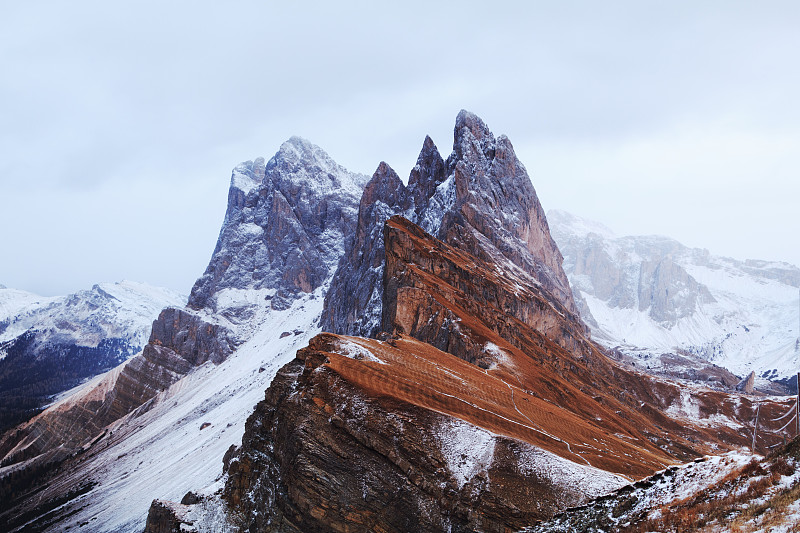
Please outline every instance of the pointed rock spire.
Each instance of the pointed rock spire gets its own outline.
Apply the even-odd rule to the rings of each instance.
[[[437,187],[446,179],[446,172],[445,163],[432,139],[426,136],[415,166],[411,171],[409,178],[408,185],[417,216],[426,208],[429,200],[434,194]]]
[[[325,300],[320,325],[324,330],[336,333],[369,337],[374,336],[379,332],[381,317],[381,297],[383,290],[384,239],[383,230],[384,223],[392,216],[399,214],[407,215],[411,205],[410,193],[395,171],[386,162],[381,162],[366,186],[360,202],[356,229],[352,237],[346,244],[345,254],[340,261]]]

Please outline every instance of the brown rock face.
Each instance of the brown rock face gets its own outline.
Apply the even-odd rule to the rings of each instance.
[[[310,347],[297,353],[299,358],[282,369],[249,421],[241,452],[231,463],[225,497],[242,530],[283,532],[332,531],[438,532],[445,531],[507,531],[550,515],[561,507],[583,502],[586,495],[547,476],[545,472],[526,469],[525,459],[537,450],[521,441],[494,435],[441,414],[389,396],[372,394],[353,384],[330,367],[326,352],[336,348],[338,337],[319,336]],[[454,474],[445,441],[463,429],[469,437],[477,437],[484,448],[484,465],[468,465],[467,475]]]
[[[585,326],[565,308],[563,303],[541,287],[534,278],[511,262],[502,258],[498,262],[490,263],[429,236],[417,226],[400,217],[394,217],[385,224],[386,264],[384,281],[383,330],[409,335],[477,364],[478,359],[485,356],[486,335],[481,335],[481,330],[487,328],[520,347],[527,343],[543,343],[542,334],[577,355],[592,353],[592,348],[586,337]],[[536,340],[525,338],[523,330],[534,333]],[[475,243],[467,248],[472,250],[480,246]]]

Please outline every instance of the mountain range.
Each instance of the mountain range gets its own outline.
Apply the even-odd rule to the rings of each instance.
[[[169,307],[159,313],[143,351],[0,437],[0,520],[6,530],[165,531],[519,531],[680,464],[746,446],[763,453],[794,435],[782,418],[792,405],[790,399],[758,397],[644,373],[593,340],[583,293],[570,286],[570,273],[532,184],[508,137],[494,135],[480,118],[464,110],[456,118],[452,152],[445,158],[427,136],[406,185],[385,161],[368,177],[347,171],[310,142],[293,136],[268,160],[257,158],[234,168],[225,218],[210,264],[194,286],[186,306]],[[757,436],[750,430],[757,412],[761,419]]]

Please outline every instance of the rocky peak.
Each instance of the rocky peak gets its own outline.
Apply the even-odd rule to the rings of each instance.
[[[372,239],[365,239],[364,213],[370,212],[371,231],[394,215],[403,215],[433,236],[482,259],[522,269],[554,296],[566,313],[578,315],[568,282],[561,265],[562,257],[550,234],[545,215],[524,166],[519,161],[509,140],[504,136],[496,138],[482,120],[472,113],[462,110],[455,121],[453,153],[444,161],[430,137],[425,138],[417,163],[410,173],[408,189],[395,177],[390,177],[382,163],[361,200],[358,229],[348,246],[354,258],[362,254],[373,259],[354,268],[352,261],[339,265],[348,271],[335,277],[327,299],[323,328],[336,333],[366,335],[368,331],[351,328],[351,320],[361,316],[366,307],[364,302],[352,300],[354,292],[336,288],[347,277],[352,289],[355,278],[364,283],[372,279],[372,296],[379,295],[381,275],[385,260],[374,251],[376,246],[383,246],[383,236],[377,232]],[[372,334],[376,334],[381,312],[380,301],[375,299],[370,320]],[[370,210],[381,194],[392,209]],[[365,245],[370,247],[369,251],[357,251]],[[332,317],[335,307],[341,316]],[[332,303],[334,297],[344,300]],[[370,274],[359,269],[371,269]]]
[[[428,206],[429,201],[434,195],[438,186],[444,181],[447,175],[445,163],[432,139],[426,136],[415,166],[411,171],[408,183],[408,188],[411,194],[415,208],[417,219],[421,214],[422,210]]]
[[[525,168],[519,160],[509,139],[502,135],[496,139],[481,120],[470,112],[462,111],[456,119],[454,151],[447,162],[454,175],[455,201],[452,211],[445,217],[438,238],[454,243],[472,239],[463,232],[472,233],[481,250],[473,250],[479,255],[497,260],[503,257],[531,274],[559,299],[571,313],[577,312],[562,264],[563,258],[550,234],[545,214]]]
[[[397,174],[387,163],[382,161],[365,187],[361,198],[359,210],[360,214],[364,212],[375,203],[379,201],[389,206],[401,205],[407,203],[407,190]]]
[[[326,297],[321,322],[323,329],[352,335],[373,336],[378,333],[381,319],[381,303],[384,249],[383,224],[392,216],[409,210],[411,200],[407,189],[393,169],[382,161],[365,187],[360,203],[356,228],[337,269]]]
[[[206,271],[194,286],[189,302],[190,307],[197,310],[207,308],[224,315],[233,322],[249,322],[254,311],[249,301],[239,302],[235,296],[245,290],[263,291],[274,309],[285,309],[297,293],[313,291],[328,281],[344,251],[344,236],[351,232],[356,220],[358,203],[366,178],[348,171],[336,163],[322,149],[299,137],[292,137],[282,145],[276,154],[266,163],[260,158],[237,165],[232,174],[227,213],[214,253]],[[227,295],[222,306],[219,295],[228,289]]]
[[[461,110],[457,116],[454,131],[454,140],[453,149],[456,160],[472,160],[476,157],[486,160],[490,160],[494,157],[495,141],[495,137],[483,121],[477,115],[465,110]]]

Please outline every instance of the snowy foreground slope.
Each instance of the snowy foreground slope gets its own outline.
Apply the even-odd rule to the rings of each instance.
[[[641,366],[656,371],[676,360],[661,355],[695,356],[726,368],[742,378],[755,371],[756,384],[793,377],[800,369],[800,351],[798,347],[800,269],[790,264],[751,260],[741,261],[712,255],[706,250],[689,248],[671,239],[658,236],[619,237],[601,224],[583,219],[562,211],[549,211],[548,216],[552,232],[565,259],[564,265],[584,319],[592,328],[594,339],[641,359]]]
[[[294,301],[290,309],[269,312],[255,334],[226,360],[218,366],[208,362],[158,395],[152,408],[144,414],[134,413],[112,426],[109,434],[95,445],[76,474],[92,485],[92,489],[69,503],[77,512],[58,525],[59,530],[80,530],[79,525],[89,523],[93,531],[141,531],[144,527],[148,509],[154,498],[179,501],[190,490],[207,487],[212,491],[221,474],[223,458],[230,445],[240,445],[245,421],[280,367],[289,361],[319,330],[313,326],[322,310],[322,288]]]

